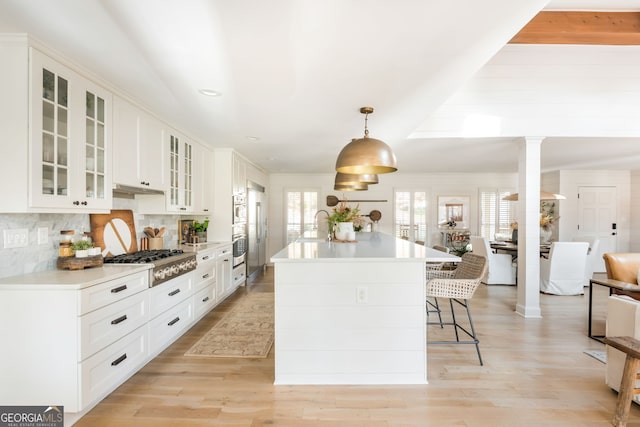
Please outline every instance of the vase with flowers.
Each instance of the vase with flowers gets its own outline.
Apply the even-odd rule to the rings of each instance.
[[[352,207],[348,206],[347,201],[342,201],[333,208],[332,214],[328,217],[329,225],[329,230],[333,230],[336,240],[354,240],[355,238],[354,222],[361,217],[359,209],[359,205]]]

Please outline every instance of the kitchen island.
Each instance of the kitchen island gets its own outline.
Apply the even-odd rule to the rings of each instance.
[[[270,259],[275,264],[275,384],[427,384],[425,288],[425,262],[456,262],[461,258],[378,232],[358,234],[355,243],[315,241],[293,242]]]

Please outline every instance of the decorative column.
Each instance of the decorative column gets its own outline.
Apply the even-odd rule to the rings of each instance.
[[[541,143],[545,137],[525,137],[520,145],[519,156],[519,174],[517,215],[518,219],[518,276],[516,313],[526,318],[542,318],[540,307],[540,256],[539,252],[540,230],[539,222],[540,200],[540,161]]]

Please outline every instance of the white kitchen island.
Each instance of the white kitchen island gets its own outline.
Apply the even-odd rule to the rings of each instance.
[[[357,243],[313,241],[294,242],[270,258],[275,266],[275,384],[427,384],[425,288],[425,262],[442,262],[459,261],[458,257],[381,233],[357,233]]]

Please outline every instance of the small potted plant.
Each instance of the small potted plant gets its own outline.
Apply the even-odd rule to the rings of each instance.
[[[83,258],[88,256],[88,250],[93,247],[92,243],[87,240],[78,240],[72,244],[72,249],[74,250],[75,256],[75,257],[79,258]]]
[[[204,222],[199,222],[196,220],[194,220],[192,228],[193,233],[195,233],[198,237],[198,242],[206,242],[207,240],[207,232],[209,221],[207,218]]]

